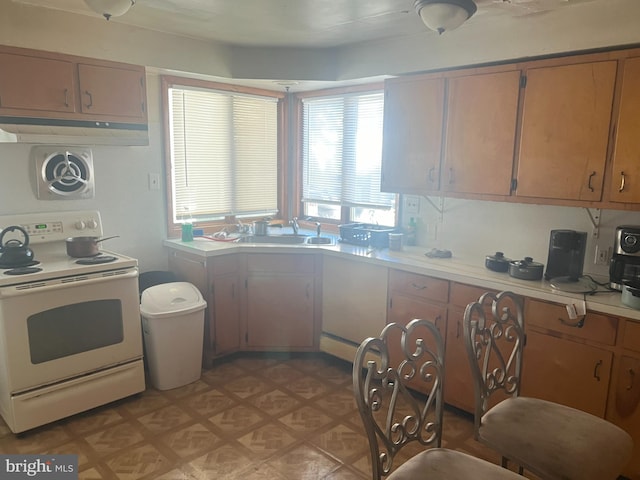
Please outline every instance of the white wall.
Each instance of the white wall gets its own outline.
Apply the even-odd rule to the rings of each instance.
[[[640,225],[640,212],[631,212],[590,209],[591,215],[600,217],[598,237],[594,236],[594,227],[587,210],[583,208],[521,204],[429,197],[431,204],[421,196],[419,215],[405,214],[405,217],[414,216],[418,218],[417,243],[426,250],[430,248],[448,249],[464,263],[484,265],[485,256],[501,250],[508,258],[516,260],[529,256],[546,266],[551,229],[568,229],[588,232],[588,239],[585,258],[584,272],[601,275],[608,275],[608,267],[594,265],[596,246],[607,249],[613,246],[615,229],[618,225],[629,224]],[[442,210],[442,215],[433,205]]]

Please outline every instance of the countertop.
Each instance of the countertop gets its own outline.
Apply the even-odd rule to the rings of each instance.
[[[454,253],[450,259],[430,258],[424,255],[430,249],[423,247],[403,247],[403,251],[391,251],[387,248],[377,249],[352,245],[338,242],[334,245],[284,245],[225,242],[196,237],[192,242],[183,242],[179,239],[171,239],[163,241],[166,247],[205,257],[214,256],[237,252],[251,253],[270,253],[281,252],[296,253],[321,251],[326,255],[333,255],[371,263],[453,281],[501,291],[508,290],[520,295],[558,303],[568,304],[583,300],[585,296],[580,293],[572,293],[554,290],[546,280],[533,281],[516,279],[505,273],[494,272],[484,267],[484,259],[466,259]],[[620,292],[610,291],[600,286],[597,294],[586,294],[586,304],[588,310],[624,317],[634,320],[640,321],[640,310],[633,309],[622,304]],[[598,283],[606,283],[607,277],[593,277]]]

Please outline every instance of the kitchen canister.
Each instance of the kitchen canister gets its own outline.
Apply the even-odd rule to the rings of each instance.
[[[402,250],[403,242],[403,234],[401,233],[388,233],[388,238],[389,250],[398,251]]]

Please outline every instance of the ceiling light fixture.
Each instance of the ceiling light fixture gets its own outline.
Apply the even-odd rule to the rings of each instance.
[[[124,14],[135,4],[135,0],[85,0],[85,2],[92,10],[101,15],[108,20],[112,17],[120,16]]]
[[[458,27],[476,12],[477,7],[473,0],[416,0],[414,4],[416,11],[421,18],[424,24],[430,29],[436,31],[440,34],[446,31],[452,30]]]

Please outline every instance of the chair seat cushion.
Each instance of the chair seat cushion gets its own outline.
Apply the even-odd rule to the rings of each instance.
[[[573,408],[543,400],[525,397],[513,397],[499,403],[483,415],[478,435],[479,440],[509,459],[516,462],[537,475],[546,479],[601,480],[616,479],[630,458],[633,445],[631,437],[622,429],[603,419]]]
[[[385,478],[389,480],[469,480],[522,480],[522,477],[511,471],[496,465],[458,451],[439,448],[431,448],[420,453],[408,460]]]

